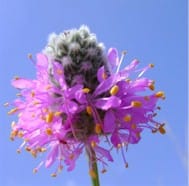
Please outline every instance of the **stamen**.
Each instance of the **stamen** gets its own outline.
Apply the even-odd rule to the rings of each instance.
[[[51,128],[46,128],[46,130],[45,131],[48,136],[49,134],[49,136],[53,134],[53,132]]]
[[[106,72],[102,73],[102,78],[105,80],[107,78],[107,74],[105,73]]]
[[[160,127],[158,129],[161,134],[165,134],[166,132],[165,128],[164,127],[165,124],[164,124],[160,125]]]
[[[132,107],[137,107],[138,108],[142,106],[142,103],[139,101],[132,101],[131,104]]]
[[[31,97],[34,97],[35,96],[35,92],[33,91],[31,91]]]
[[[92,115],[92,110],[91,106],[87,106],[86,109],[86,113],[87,111],[88,115]]]
[[[131,124],[131,129],[135,130],[137,128],[136,124]]]
[[[165,99],[165,95],[163,91],[160,91],[158,92],[154,95],[158,98],[160,98]]]
[[[54,117],[54,113],[53,112],[49,112],[47,116],[46,117],[46,121],[47,123],[51,123],[52,122]]]
[[[152,83],[148,86],[149,88],[149,89],[153,91],[155,88],[154,84]]]
[[[16,113],[18,110],[18,108],[13,108],[15,109],[12,109],[8,112],[8,116],[9,115]]]
[[[98,135],[99,134],[102,132],[102,129],[100,124],[96,124],[95,127],[95,131]]]
[[[116,85],[114,85],[110,90],[110,94],[112,95],[116,95],[119,90],[119,87]]]
[[[54,116],[59,116],[63,113],[61,112],[56,112],[55,111]]]
[[[154,67],[154,64],[149,64],[149,67],[152,68]]]
[[[91,145],[93,148],[96,147],[96,142],[95,141],[91,141]]]
[[[56,173],[52,173],[51,176],[52,177],[56,177],[58,175]]]
[[[130,122],[131,120],[131,115],[127,114],[129,115],[124,116],[123,120],[126,122]]]
[[[88,88],[84,88],[82,89],[83,93],[89,93],[90,91],[90,89]]]

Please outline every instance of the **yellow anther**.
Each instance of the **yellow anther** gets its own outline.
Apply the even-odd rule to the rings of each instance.
[[[117,148],[121,148],[123,146],[120,144],[121,143],[117,144]]]
[[[9,106],[9,103],[7,102],[3,104],[5,107]]]
[[[107,74],[105,72],[102,74],[102,78],[105,79],[107,78]]]
[[[154,84],[152,83],[148,86],[149,88],[149,89],[153,91],[155,88]]]
[[[14,77],[15,80],[19,80],[21,78],[17,76]]]
[[[51,176],[52,177],[56,177],[58,175],[56,173],[52,173]]]
[[[24,134],[23,133],[22,131],[19,131],[17,135],[19,138],[22,138]]]
[[[45,121],[48,123],[51,123],[52,122],[54,117],[54,113],[53,112],[49,112],[46,117]]]
[[[154,64],[149,64],[149,67],[152,68],[154,67]]]
[[[59,172],[62,171],[63,167],[64,166],[60,165],[59,164],[58,169]]]
[[[137,132],[136,135],[136,137],[140,138],[141,137],[140,132]]]
[[[95,141],[91,141],[91,145],[93,148],[96,147],[96,142]]]
[[[8,113],[8,115],[14,114],[14,113],[18,111],[18,108],[13,108],[15,109],[11,109]]]
[[[34,174],[38,172],[38,169],[36,168],[34,168],[33,171]]]
[[[95,127],[95,131],[98,135],[99,134],[102,132],[102,129],[100,124],[96,124]]]
[[[69,157],[72,161],[73,160],[75,156],[73,155],[75,154],[70,154]]]
[[[34,102],[33,100],[33,105],[37,105],[41,103],[40,102],[36,100]]]
[[[116,95],[119,90],[119,87],[116,85],[114,85],[110,90],[110,94],[112,95]]]
[[[31,91],[31,97],[34,97],[35,96],[35,92],[33,91]]]
[[[30,59],[32,59],[32,54],[30,53],[26,56]]]
[[[30,152],[33,157],[36,158],[37,156],[37,152],[35,150],[31,150]]]
[[[31,151],[31,148],[27,147],[25,147],[25,150],[29,152]]]
[[[58,111],[54,113],[54,116],[59,116],[63,113]]]
[[[48,136],[49,134],[49,136],[53,134],[53,132],[51,128],[46,128],[46,130],[45,131]]]
[[[51,85],[48,85],[44,88],[47,90],[49,90],[51,87]]]
[[[89,174],[92,178],[96,178],[97,175],[96,175],[95,171],[91,169],[89,172]]]
[[[63,71],[61,69],[57,69],[56,73],[59,75],[63,75]]]
[[[90,91],[90,89],[88,88],[84,88],[82,89],[83,93],[89,93]]]
[[[91,106],[87,106],[86,109],[86,113],[87,111],[88,115],[92,115],[92,110]]]
[[[47,149],[45,148],[39,148],[38,151],[41,152],[46,152]]]
[[[135,130],[137,128],[136,124],[131,124],[131,129]]]
[[[166,132],[165,127],[164,129],[164,125],[165,124],[161,125],[158,129],[161,134],[165,134]]]
[[[165,95],[163,91],[160,91],[158,92],[154,95],[158,98],[160,98],[165,99]]]
[[[131,115],[127,114],[129,115],[124,116],[123,120],[126,122],[130,122],[131,120]]]
[[[142,105],[143,104],[139,101],[132,101],[131,104],[132,107],[141,107]]]
[[[11,131],[10,137],[11,136],[12,137],[16,137],[18,134],[18,130],[15,130]]]

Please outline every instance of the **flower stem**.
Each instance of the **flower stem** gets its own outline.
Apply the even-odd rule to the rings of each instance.
[[[95,152],[92,147],[88,147],[90,148],[86,148],[86,150],[89,160],[89,173],[91,178],[92,184],[92,186],[100,186],[99,180],[98,169],[97,163],[96,160],[96,156]]]

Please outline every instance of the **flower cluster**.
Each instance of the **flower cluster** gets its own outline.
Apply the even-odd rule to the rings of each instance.
[[[46,152],[47,156],[33,171],[37,172],[40,166],[50,167],[53,163],[57,162],[57,170],[51,175],[54,176],[66,165],[68,170],[74,170],[76,160],[85,149],[89,158],[90,174],[93,174],[93,170],[92,163],[97,161],[102,163],[102,173],[107,165],[107,161],[113,161],[111,154],[112,149],[120,150],[126,167],[128,166],[124,152],[127,148],[129,144],[135,144],[139,142],[141,138],[141,133],[145,128],[149,129],[154,133],[158,131],[163,134],[165,133],[164,125],[154,120],[158,109],[157,102],[160,98],[165,99],[163,91],[154,92],[154,81],[142,76],[145,71],[153,67],[150,63],[146,68],[138,69],[139,60],[134,60],[127,66],[119,70],[125,54],[123,51],[121,58],[119,59],[118,51],[114,48],[109,49],[107,55],[105,55],[103,45],[98,43],[94,34],[90,33],[87,27],[82,26],[79,30],[70,30],[58,35],[53,34],[50,39],[49,43],[43,52],[38,54],[35,61],[36,71],[36,79],[33,80],[17,77],[12,81],[12,85],[20,91],[17,99],[13,102],[14,108],[7,113],[10,114],[18,114],[18,121],[12,123],[12,131],[10,137],[13,141],[17,137],[22,138],[24,142],[21,145],[18,150],[19,153],[23,147],[35,157],[39,154]],[[147,90],[149,93],[144,94]]]

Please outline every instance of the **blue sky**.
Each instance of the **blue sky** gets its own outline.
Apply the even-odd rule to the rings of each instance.
[[[96,33],[99,40],[105,43],[107,49],[112,46],[118,48],[118,51],[127,50],[128,54],[124,62],[125,65],[134,58],[138,58],[141,62],[141,66],[151,63],[155,63],[155,68],[145,74],[156,81],[157,90],[164,90],[166,94],[166,100],[160,103],[162,109],[159,113],[158,120],[167,122],[167,134],[163,136],[159,134],[154,135],[147,131],[143,133],[142,138],[139,144],[130,146],[126,155],[129,163],[129,168],[125,169],[120,154],[114,153],[115,162],[110,164],[107,173],[100,176],[102,186],[187,186],[187,150],[188,130],[187,126],[188,122],[187,117],[187,0],[181,0],[95,0],[91,1],[85,0],[55,0],[51,1],[45,0],[34,0],[30,1],[20,0],[15,1],[7,0],[0,0],[0,82],[1,86],[0,97],[1,106],[4,102],[11,101],[15,98],[16,91],[10,86],[10,80],[16,75],[32,78],[35,76],[35,70],[33,66],[26,57],[29,52],[34,55],[42,50],[46,44],[48,36],[51,32],[59,33],[66,29],[77,28],[84,23],[89,26],[92,32]],[[15,152],[21,141],[10,142],[9,138],[10,126],[11,121],[16,118],[7,116],[7,109],[2,106],[0,109],[0,185],[7,186],[85,186],[90,185],[87,162],[85,155],[80,158],[74,171],[67,173],[65,169],[58,177],[54,179],[49,176],[53,170],[47,170],[43,167],[35,176],[31,170],[40,162],[40,159],[34,159],[28,154],[24,152],[19,155]]]

